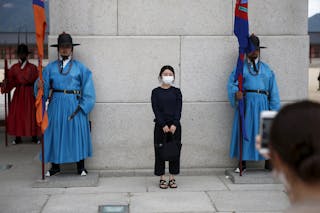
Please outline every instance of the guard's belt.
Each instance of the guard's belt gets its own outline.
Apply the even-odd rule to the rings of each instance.
[[[67,90],[53,89],[53,92],[58,92],[68,94],[80,94],[80,91],[78,90]]]
[[[269,92],[264,90],[245,90],[246,93],[254,93],[263,94],[269,96]]]

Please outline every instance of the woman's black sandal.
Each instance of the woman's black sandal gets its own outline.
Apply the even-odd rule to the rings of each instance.
[[[170,181],[169,179],[169,187],[172,188],[177,188],[177,186],[175,182],[175,179],[171,179]]]
[[[159,187],[162,189],[167,189],[168,187],[166,180],[160,180]]]

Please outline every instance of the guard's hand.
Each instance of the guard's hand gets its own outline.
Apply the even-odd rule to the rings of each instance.
[[[3,80],[3,82],[1,82],[0,87],[0,92],[2,95],[5,91],[6,85],[6,80]]]
[[[239,92],[236,92],[236,99],[239,100],[243,99],[243,93],[241,91],[237,91]]]
[[[175,125],[171,125],[170,127],[170,131],[173,135],[174,134],[176,130],[176,126]]]
[[[163,127],[163,129],[164,133],[168,133],[170,130],[168,126],[167,125]]]
[[[42,82],[39,78],[37,85],[38,89],[43,87],[44,84],[43,81]]]

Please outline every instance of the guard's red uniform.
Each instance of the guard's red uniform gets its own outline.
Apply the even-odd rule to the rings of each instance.
[[[39,136],[41,133],[36,123],[36,119],[35,100],[33,88],[34,83],[38,76],[38,71],[36,65],[32,64],[27,61],[24,65],[19,62],[13,65],[8,72],[7,77],[7,83],[5,88],[3,92],[8,92],[15,88],[14,94],[9,108],[8,121],[8,126],[7,133],[11,135],[18,136]]]

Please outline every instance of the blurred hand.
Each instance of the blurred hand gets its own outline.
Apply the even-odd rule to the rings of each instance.
[[[163,129],[164,133],[168,133],[170,130],[168,126],[167,125],[163,127]]]
[[[237,100],[241,100],[243,97],[243,93],[241,91],[237,91],[239,92],[236,92],[236,98]]]
[[[171,125],[170,127],[170,131],[173,135],[174,134],[176,130],[176,126],[175,125]]]
[[[42,82],[39,78],[37,85],[38,89],[43,87],[43,83],[44,85],[43,80]]]
[[[256,148],[263,157],[268,160],[269,158],[270,160],[270,154],[268,153],[262,153],[260,152],[261,148],[261,142],[262,140],[261,135],[257,135],[256,138],[256,145],[255,143],[256,147]]]
[[[1,94],[4,93],[6,86],[6,80],[3,80],[0,85],[0,92]]]

